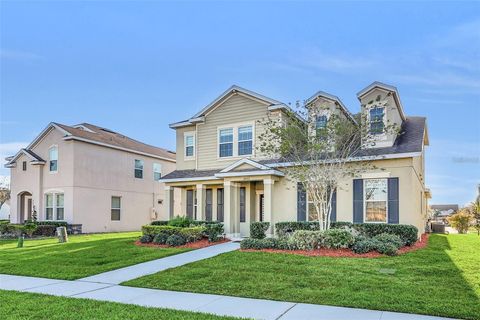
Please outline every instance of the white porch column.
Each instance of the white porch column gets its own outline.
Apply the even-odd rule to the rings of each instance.
[[[203,184],[197,184],[196,187],[197,207],[197,220],[205,220],[205,188]]]
[[[266,222],[270,222],[270,226],[266,233],[272,235],[273,235],[274,228],[273,221],[273,187],[275,182],[276,181],[270,178],[268,178],[263,180],[264,188],[264,221]]]
[[[164,199],[163,206],[165,214],[164,216],[168,219],[174,218],[173,217],[174,213],[173,212],[173,200],[174,202],[173,195],[173,188],[169,186],[165,186],[164,191]]]
[[[226,235],[230,237],[234,237],[239,236],[239,217],[237,217],[236,211],[238,200],[237,202],[238,194],[237,196],[238,191],[234,182],[229,181],[225,181],[224,184],[224,230]]]

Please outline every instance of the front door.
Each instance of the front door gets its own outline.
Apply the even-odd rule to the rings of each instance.
[[[218,190],[217,188],[217,221],[219,222],[223,222],[224,220],[224,190],[219,188]]]
[[[32,210],[33,212],[32,205],[32,199],[31,197],[27,197],[26,200],[27,206],[26,210],[27,209],[26,213],[27,213],[26,215],[28,220],[32,220]]]
[[[193,219],[194,211],[194,191],[192,190],[187,190],[186,192],[187,197],[186,206],[186,214],[188,218]]]
[[[249,235],[249,226],[247,222],[246,215],[247,215],[246,204],[246,189],[245,187],[241,187],[239,191],[240,191],[239,204],[239,209],[240,229],[240,236],[243,237],[248,237]]]

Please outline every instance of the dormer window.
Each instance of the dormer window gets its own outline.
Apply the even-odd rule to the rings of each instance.
[[[57,172],[58,170],[58,147],[56,146],[52,146],[49,150],[49,171],[52,172]]]
[[[370,127],[370,134],[376,135],[378,134],[382,134],[384,131],[384,107],[375,107],[371,109],[370,109],[369,113]]]
[[[316,115],[315,118],[315,127],[317,135],[318,136],[324,134],[327,127],[327,116],[325,115]]]

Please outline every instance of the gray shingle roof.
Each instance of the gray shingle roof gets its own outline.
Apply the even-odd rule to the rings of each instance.
[[[221,168],[217,170],[176,170],[162,177],[162,181],[164,179],[169,179],[188,178],[192,178],[211,177],[215,175],[213,174],[220,172]]]
[[[23,151],[24,151],[30,155],[34,158],[36,159],[34,160],[41,162],[45,162],[45,160],[44,160],[38,155],[32,151],[27,149],[23,149]]]

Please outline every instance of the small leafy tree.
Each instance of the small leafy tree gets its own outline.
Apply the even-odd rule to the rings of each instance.
[[[284,117],[271,117],[261,122],[265,128],[264,132],[259,135],[259,150],[265,155],[271,158],[276,158],[289,164],[284,167],[287,176],[290,180],[301,183],[306,191],[309,203],[313,205],[314,213],[319,223],[320,231],[330,228],[333,194],[340,186],[341,181],[347,178],[352,178],[375,168],[364,149],[375,145],[376,135],[371,132],[370,124],[366,115],[353,116],[337,108],[332,110],[332,106],[305,102],[297,105],[297,111],[286,112]],[[387,135],[400,132],[397,125],[391,125],[387,122],[383,124],[382,133]],[[372,106],[377,105],[388,107],[388,103],[378,96],[376,100],[368,103]]]
[[[10,189],[6,187],[0,187],[0,209],[1,209],[4,203],[10,199]]]
[[[473,222],[473,226],[477,232],[477,236],[478,234],[480,237],[480,195],[479,195],[476,200],[468,205],[465,209],[472,217]]]
[[[448,221],[450,225],[458,231],[458,233],[462,234],[466,234],[467,233],[470,226],[472,220],[472,216],[468,210],[464,209],[462,209],[457,213],[447,218]]]

